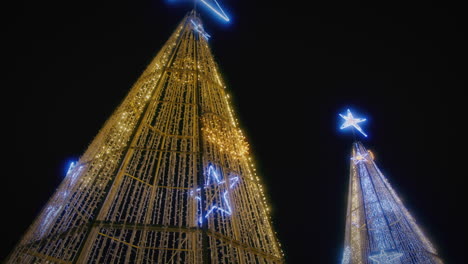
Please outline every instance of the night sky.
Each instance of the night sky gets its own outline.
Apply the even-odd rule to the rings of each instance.
[[[234,106],[249,143],[273,210],[272,218],[288,263],[339,263],[343,246],[346,202],[352,134],[338,130],[342,119],[337,115],[351,108],[357,116],[369,119],[361,125],[370,137],[361,140],[375,154],[377,164],[447,263],[464,263],[466,259],[466,211],[465,173],[454,168],[455,159],[467,157],[457,153],[464,141],[456,132],[466,120],[454,116],[466,111],[461,92],[466,78],[465,36],[467,27],[462,27],[462,7],[426,1],[383,1],[368,1],[317,1],[306,6],[304,1],[245,1],[223,0],[224,6],[233,19],[228,26],[205,9],[200,10],[206,31],[212,36],[210,44],[234,102]],[[163,0],[118,2],[114,1],[23,1],[4,9],[8,14],[4,39],[7,70],[2,87],[5,122],[3,128],[7,132],[1,186],[1,235],[0,260],[6,257],[65,176],[67,162],[79,157],[184,16],[192,7],[189,1],[176,4]]]

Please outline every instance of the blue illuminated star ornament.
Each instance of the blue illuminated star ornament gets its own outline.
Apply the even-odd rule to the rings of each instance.
[[[224,189],[224,191],[220,191],[221,199],[221,204],[214,203],[210,205],[204,216],[200,215],[198,221],[199,224],[202,224],[203,218],[207,218],[215,211],[219,212],[226,215],[232,215],[232,210],[228,195],[229,195],[228,191],[232,189],[236,185],[240,178],[236,176],[230,177],[228,182],[221,179],[215,169],[210,165],[208,169],[208,176],[204,188],[207,188],[212,185],[216,185],[220,189]],[[202,188],[197,188],[195,198],[198,202],[198,206],[200,211],[202,205],[201,202],[201,198],[199,194]],[[190,195],[194,195],[193,191],[191,191]]]
[[[348,108],[347,110],[347,114],[346,116],[341,114],[339,114],[345,121],[340,128],[341,129],[343,129],[351,126],[357,130],[363,135],[366,137],[368,137],[367,136],[362,129],[358,124],[359,123],[366,121],[366,119],[364,118],[354,118],[350,110]]]
[[[389,264],[393,263],[393,261],[398,259],[403,256],[403,253],[395,252],[386,252],[383,250],[380,251],[380,252],[373,255],[369,256],[369,260],[370,259],[374,261],[374,263],[383,264]]]

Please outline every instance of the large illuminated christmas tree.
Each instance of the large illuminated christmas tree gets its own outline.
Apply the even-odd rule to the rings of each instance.
[[[283,256],[269,218],[269,209],[249,153],[249,148],[236,118],[225,86],[208,44],[209,35],[204,31],[199,15],[193,10],[185,17],[109,119],[76,164],[72,167],[58,189],[9,256],[8,263],[283,263]]]
[[[346,225],[344,251],[342,264],[378,264],[421,264],[444,263],[438,256],[435,248],[421,230],[414,219],[407,210],[375,163],[371,152],[367,150],[361,142],[355,141],[352,148]],[[366,119],[354,118],[349,110],[347,115],[340,115],[346,120],[341,129],[351,127],[359,131],[362,135],[367,136],[358,124]]]

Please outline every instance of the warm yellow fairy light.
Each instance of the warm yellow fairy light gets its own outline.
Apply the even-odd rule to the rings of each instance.
[[[201,37],[185,19],[142,74],[123,101],[105,124],[77,164],[77,173],[67,177],[12,254],[9,263],[111,263],[123,261],[134,263],[152,262],[163,263],[204,263],[203,257],[212,256],[212,264],[222,260],[226,263],[283,263],[284,254],[273,230],[269,214],[270,210],[261,181],[249,152],[249,146],[231,105],[230,98],[205,38]],[[216,185],[199,186],[202,181],[207,182],[207,166],[214,167],[219,178]],[[200,202],[203,196],[206,208],[219,208],[208,214],[202,214]],[[232,210],[232,214],[222,214],[222,202]],[[200,216],[207,216],[205,228],[199,225]],[[235,187],[225,186],[231,179],[236,179]],[[189,19],[195,19],[201,23],[195,14],[190,14]],[[197,194],[204,189],[204,196]],[[219,192],[226,189],[230,192]]]

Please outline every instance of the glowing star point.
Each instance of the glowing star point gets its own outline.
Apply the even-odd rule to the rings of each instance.
[[[231,21],[230,20],[230,19],[223,10],[219,4],[216,0],[213,0],[217,8],[216,8],[211,4],[207,2],[209,1],[204,0],[200,0],[202,3],[217,15],[221,18],[227,22]]]
[[[366,137],[367,137],[367,135],[358,124],[359,123],[366,121],[366,119],[364,118],[354,118],[350,110],[348,108],[347,111],[347,115],[339,114],[345,121],[340,128],[341,129],[343,129],[351,126],[357,130],[363,135]]]
[[[388,253],[383,250],[380,251],[380,252],[370,256],[368,258],[375,262],[373,263],[384,264],[389,264],[393,263],[393,261],[403,256],[403,254],[398,252],[388,252]]]

